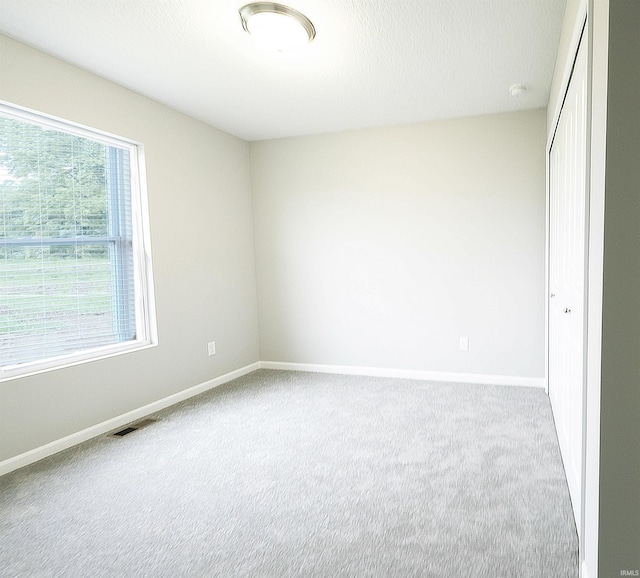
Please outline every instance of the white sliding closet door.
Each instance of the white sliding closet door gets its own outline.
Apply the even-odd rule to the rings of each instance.
[[[549,189],[550,211],[549,250],[549,392],[578,533],[581,533],[583,454],[585,345],[586,235],[587,199],[587,52],[584,36],[580,43],[574,68],[549,154]]]

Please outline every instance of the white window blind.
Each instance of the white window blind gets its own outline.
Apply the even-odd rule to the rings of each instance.
[[[102,348],[123,344],[149,343],[149,288],[145,276],[149,265],[145,263],[140,211],[143,205],[133,200],[140,190],[137,166],[137,146],[70,124],[3,106],[0,110],[0,369],[10,373],[44,362],[55,367],[55,361],[66,362],[78,355],[85,357],[87,352],[103,353]]]

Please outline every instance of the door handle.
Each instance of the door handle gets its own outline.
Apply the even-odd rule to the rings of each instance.
[[[571,309],[569,308],[564,308],[563,312],[566,313],[571,313]]]

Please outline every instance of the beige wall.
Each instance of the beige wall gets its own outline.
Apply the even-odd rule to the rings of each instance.
[[[383,129],[251,143],[251,156],[262,360],[540,378],[544,377],[545,110],[470,118]],[[470,337],[470,351],[460,352],[459,337]]]
[[[640,233],[640,94],[640,68],[637,63],[640,52],[640,2],[636,0],[616,0],[609,3],[608,76],[607,106],[604,243],[604,275],[602,313],[601,449],[600,456],[600,528],[599,577],[619,576],[622,569],[640,571]]]
[[[95,76],[0,36],[0,99],[31,108],[137,140],[145,144],[159,340],[159,347],[27,378],[0,383],[0,461],[45,444],[259,360],[248,144]],[[207,341],[216,340],[218,355],[207,357]]]

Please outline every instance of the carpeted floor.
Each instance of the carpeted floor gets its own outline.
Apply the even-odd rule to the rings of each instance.
[[[103,436],[0,478],[0,576],[4,577],[80,577],[395,577],[578,578],[577,539],[549,405],[544,390],[526,388],[442,383],[260,370],[155,415],[160,421],[121,438]]]

